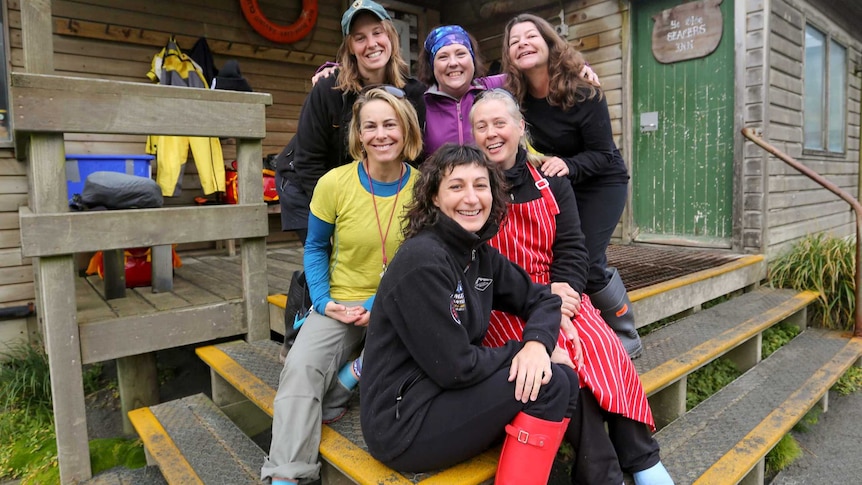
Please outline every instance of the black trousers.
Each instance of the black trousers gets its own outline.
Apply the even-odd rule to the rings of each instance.
[[[472,387],[455,390],[448,390],[435,397],[414,440],[406,451],[386,464],[393,469],[414,472],[420,472],[449,467],[481,453],[500,441],[504,434],[505,427],[521,411],[540,419],[558,422],[573,413],[577,404],[579,389],[577,374],[570,368],[552,363],[552,381],[541,387],[537,400],[525,404],[514,399],[514,383],[508,381],[509,368],[502,369],[484,381]]]
[[[593,395],[587,388],[579,393],[578,405],[566,433],[566,439],[573,445],[575,457],[572,469],[572,485],[618,485],[623,483],[623,472],[632,473],[648,469],[660,461],[660,448],[647,425],[618,414],[610,413],[601,408]]]
[[[606,272],[607,262],[606,251],[615,228],[620,219],[624,209],[627,197],[628,182],[610,185],[593,185],[586,183],[573,186],[577,202],[582,231],[585,236],[585,242],[589,257],[589,269],[585,291],[588,295],[602,289],[608,284],[610,277]]]

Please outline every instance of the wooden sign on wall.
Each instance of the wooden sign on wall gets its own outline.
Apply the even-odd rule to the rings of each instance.
[[[722,37],[723,25],[723,19],[719,6],[723,0],[702,0],[682,4],[663,11],[653,17],[654,27],[652,34],[652,52],[657,61],[666,64],[706,56],[716,49]]]

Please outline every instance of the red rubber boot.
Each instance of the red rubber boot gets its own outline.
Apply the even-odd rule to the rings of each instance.
[[[519,412],[510,424],[506,426],[506,436],[501,453],[495,480],[495,485],[546,485],[559,447],[564,436],[568,419],[558,422],[548,421],[533,417],[523,412]]]

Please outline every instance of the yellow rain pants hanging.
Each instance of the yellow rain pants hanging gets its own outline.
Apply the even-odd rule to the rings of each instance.
[[[180,174],[187,160],[190,147],[199,174],[202,188],[205,195],[225,191],[225,170],[222,150],[219,138],[177,136],[149,136],[146,153],[156,155],[157,171],[156,181],[160,187],[163,195],[169,197],[174,195]],[[153,58],[151,69],[147,74],[150,79],[166,85],[193,87],[206,89],[208,85],[200,69],[192,59],[181,52],[172,36],[166,46]]]
[[[156,182],[160,186],[163,196],[173,196],[180,173],[184,167],[190,148],[196,166],[204,194],[208,195],[213,193],[225,191],[225,171],[224,160],[221,145],[218,138],[168,136],[151,136],[147,146],[153,147],[148,149],[148,153],[155,153],[157,166]]]

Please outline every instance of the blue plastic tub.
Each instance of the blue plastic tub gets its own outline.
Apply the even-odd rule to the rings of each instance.
[[[150,162],[155,158],[150,155],[120,154],[66,154],[66,161],[67,197],[71,198],[74,194],[82,192],[87,176],[93,172],[102,171],[118,172],[148,178],[152,178],[152,170]]]

